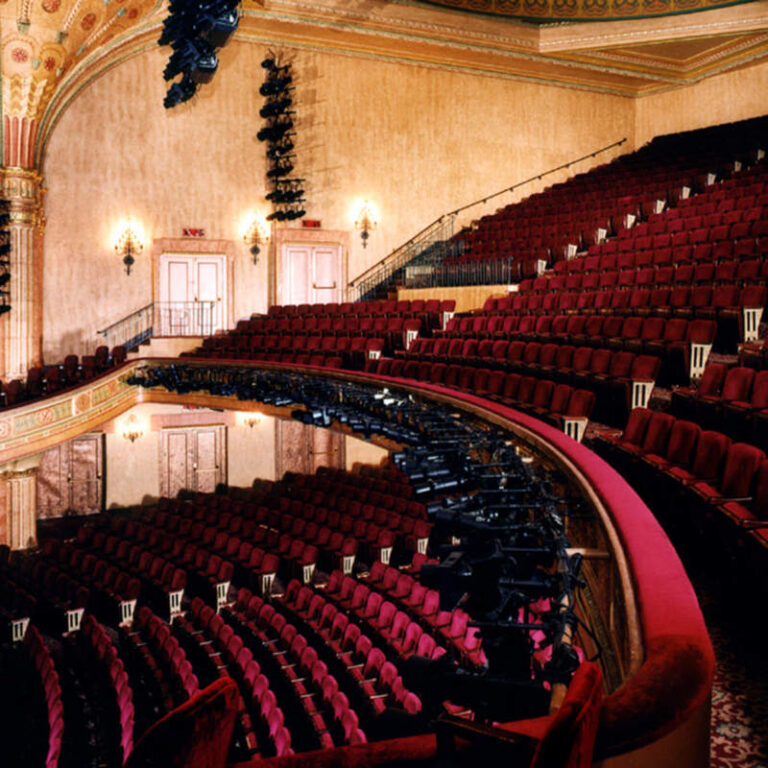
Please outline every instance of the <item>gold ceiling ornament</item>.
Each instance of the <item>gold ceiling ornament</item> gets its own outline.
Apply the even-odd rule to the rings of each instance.
[[[14,149],[13,156],[5,159],[5,165],[33,167],[37,128],[59,84],[70,71],[100,47],[126,36],[139,24],[155,14],[160,18],[163,6],[162,0],[119,0],[112,2],[96,0],[19,0],[15,2],[0,2],[0,55],[2,59],[2,89],[4,128],[11,139],[5,143]]]

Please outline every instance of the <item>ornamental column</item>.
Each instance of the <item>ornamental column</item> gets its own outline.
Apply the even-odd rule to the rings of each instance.
[[[13,550],[31,548],[37,545],[36,529],[37,513],[36,480],[41,456],[40,454],[9,463],[0,469],[0,544],[5,543]]]
[[[8,167],[1,170],[2,197],[9,202],[10,212],[11,249],[10,264],[10,300],[11,310],[0,317],[0,378],[6,381],[16,378],[26,378],[27,370],[42,363],[42,287],[43,236],[45,221],[43,213],[44,189],[42,185],[42,177],[37,171],[16,167]]]

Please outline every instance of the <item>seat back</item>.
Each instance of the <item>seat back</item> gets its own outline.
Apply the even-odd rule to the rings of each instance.
[[[602,700],[602,672],[596,664],[584,661],[578,668],[571,681],[566,695],[536,749],[529,768],[589,768],[592,764],[592,759]]]
[[[224,768],[237,713],[238,686],[231,678],[220,678],[193,696],[149,728],[138,742],[125,763],[125,768]]]

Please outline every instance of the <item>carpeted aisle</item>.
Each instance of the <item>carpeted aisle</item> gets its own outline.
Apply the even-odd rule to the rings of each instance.
[[[765,624],[765,608],[760,599],[738,608],[712,581],[712,574],[703,574],[700,567],[689,573],[696,587],[713,644],[717,661],[712,700],[711,739],[711,768],[768,768],[768,645],[763,628]]]

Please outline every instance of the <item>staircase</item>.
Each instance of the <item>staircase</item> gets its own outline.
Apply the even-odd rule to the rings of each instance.
[[[486,204],[491,200],[565,169],[618,147],[627,141],[623,138],[590,153],[516,183],[511,186],[463,206],[442,216],[383,259],[366,270],[348,285],[348,301],[365,301],[396,297],[398,285],[413,288],[428,288],[441,286],[507,284],[519,280],[518,270],[512,255],[496,262],[480,264],[470,263],[458,263],[443,264],[445,259],[454,259],[465,251],[462,237],[454,237],[456,216],[471,208]]]
[[[213,334],[215,302],[209,301],[197,302],[151,302],[104,329],[98,332],[107,347],[123,346],[134,357],[148,355],[146,346],[151,345],[153,356],[175,356],[202,343],[202,339]]]

